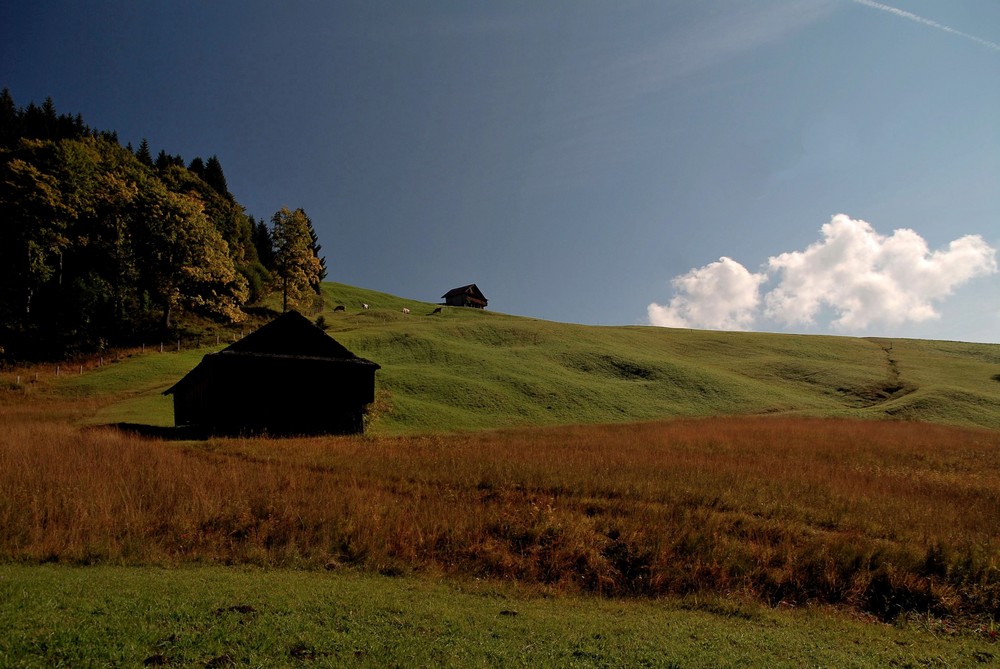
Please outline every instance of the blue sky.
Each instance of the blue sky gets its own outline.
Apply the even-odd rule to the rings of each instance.
[[[51,96],[60,112],[83,113],[86,123],[185,158],[219,156],[233,193],[254,217],[268,217],[282,206],[305,208],[320,235],[330,279],[432,302],[454,286],[476,282],[497,311],[565,322],[624,325],[645,324],[1000,342],[1000,287],[996,251],[1000,246],[1000,3],[990,0],[868,2],[855,0],[467,2],[58,2],[13,0],[0,6],[0,82],[21,106]]]

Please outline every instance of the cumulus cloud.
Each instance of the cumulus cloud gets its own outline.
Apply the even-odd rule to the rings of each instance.
[[[698,327],[733,330],[747,329],[752,323],[760,301],[759,287],[767,275],[751,273],[741,264],[727,257],[723,257],[717,261],[674,278],[671,283],[677,293],[665,307],[654,303],[647,308],[650,324],[667,327]]]
[[[721,329],[747,329],[762,316],[784,325],[815,325],[819,314],[832,313],[830,325],[839,331],[859,331],[874,325],[895,325],[921,322],[940,317],[935,306],[968,280],[997,272],[996,252],[979,235],[968,235],[952,241],[946,249],[930,251],[925,240],[911,229],[898,229],[890,237],[878,234],[869,223],[840,214],[821,227],[821,239],[801,251],[786,252],[770,258],[761,273],[754,274],[729,257],[694,270],[671,281],[675,294],[668,305],[649,304],[648,312],[651,325]],[[759,286],[774,277],[776,286],[761,297]]]
[[[906,322],[919,322],[939,317],[933,304],[951,294],[956,287],[975,277],[997,272],[996,253],[979,235],[968,235],[951,242],[947,249],[930,252],[924,239],[911,229],[898,229],[888,238],[879,234],[866,222],[839,214],[821,228],[822,239],[802,251],[785,253],[769,259],[768,270],[781,276],[778,286],[765,297],[765,314],[785,324],[812,324],[822,307],[829,306],[837,315],[831,325],[840,330],[858,330],[875,323],[894,325]]]

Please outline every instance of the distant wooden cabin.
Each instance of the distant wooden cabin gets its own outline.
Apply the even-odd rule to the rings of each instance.
[[[356,356],[299,313],[290,311],[219,352],[206,355],[194,369],[163,394],[173,395],[176,426],[189,426],[213,434],[343,434],[363,432],[365,408],[374,401],[376,363]]]
[[[488,301],[475,283],[450,290],[442,297],[447,305],[452,306],[482,308],[487,306]]]

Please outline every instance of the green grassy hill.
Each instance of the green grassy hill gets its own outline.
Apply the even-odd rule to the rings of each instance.
[[[437,305],[329,282],[323,286],[324,316],[330,334],[357,354],[379,363],[377,400],[370,424],[372,431],[383,434],[477,429],[525,425],[635,421],[668,417],[731,414],[786,413],[867,418],[895,418],[1000,428],[1000,345],[911,340],[700,331],[633,326],[603,327],[563,324],[479,310],[446,307],[434,314]],[[196,364],[201,352],[148,354],[63,382],[83,392],[115,391],[121,401],[101,410],[94,419],[171,424],[170,400],[158,394]]]

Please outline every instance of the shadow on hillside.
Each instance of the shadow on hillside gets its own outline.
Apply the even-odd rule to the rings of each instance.
[[[134,423],[120,422],[109,424],[94,426],[94,428],[114,429],[126,433],[149,438],[171,441],[196,440],[202,440],[207,439],[209,435],[203,430],[188,426],[158,426]]]

